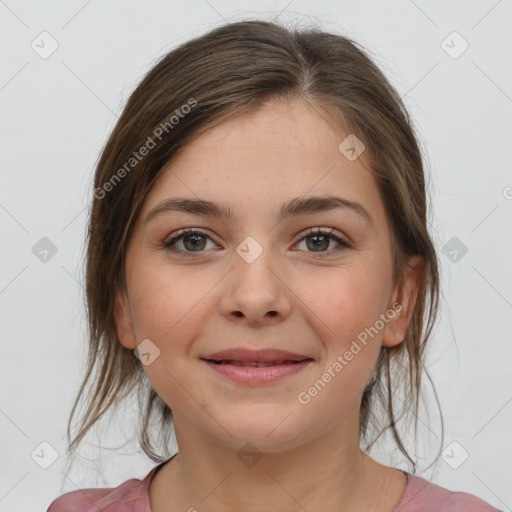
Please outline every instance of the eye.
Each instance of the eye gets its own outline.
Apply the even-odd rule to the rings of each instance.
[[[183,253],[188,256],[194,256],[194,253],[200,253],[205,248],[206,244],[205,239],[212,239],[203,232],[190,229],[183,229],[178,232],[179,234],[163,242],[163,247],[172,252]],[[184,249],[176,249],[177,243],[183,243]]]
[[[333,252],[352,247],[352,244],[340,236],[333,234],[339,232],[331,228],[309,228],[299,243],[306,240],[306,247],[313,250],[309,252],[318,253]],[[339,245],[330,251],[327,250],[333,240]],[[309,238],[312,243],[307,243]]]

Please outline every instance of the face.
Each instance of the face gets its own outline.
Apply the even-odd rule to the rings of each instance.
[[[338,146],[349,133],[340,136],[319,114],[320,110],[301,100],[274,100],[260,108],[213,127],[194,141],[162,172],[146,199],[130,240],[126,257],[127,295],[118,295],[116,318],[120,343],[132,350],[144,340],[144,369],[154,389],[173,411],[176,430],[183,421],[216,442],[238,448],[249,440],[262,450],[276,451],[315,440],[330,431],[359,432],[359,401],[373,370],[382,345],[393,346],[401,343],[413,308],[418,274],[411,272],[399,286],[392,282],[392,246],[386,214],[373,178],[363,164],[364,152],[356,159],[348,159]],[[282,378],[258,382],[233,380],[204,360],[215,352],[238,348],[253,350],[275,348],[304,356],[309,359]],[[209,201],[220,205],[230,217],[188,207],[189,212],[167,203],[172,198]],[[334,203],[306,200],[313,198],[341,198]],[[282,207],[292,201],[294,206],[280,215]],[[240,372],[266,371],[254,368]],[[194,231],[183,236],[183,229]]]

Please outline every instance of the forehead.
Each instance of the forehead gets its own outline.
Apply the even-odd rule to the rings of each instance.
[[[335,128],[319,107],[299,99],[288,101],[281,99],[273,99],[259,107],[232,118],[207,130],[182,150],[178,156],[163,170],[146,199],[141,216],[145,217],[151,208],[164,199],[175,196],[195,197],[228,204],[235,213],[262,214],[271,208],[274,212],[282,204],[295,197],[313,195],[318,196],[335,194],[364,204],[376,221],[384,215],[383,207],[364,152],[358,158],[350,160],[339,147],[349,134]]]

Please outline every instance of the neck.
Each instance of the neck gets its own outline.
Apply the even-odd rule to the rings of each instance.
[[[240,449],[216,443],[198,431],[190,430],[191,426],[178,416],[174,416],[174,422],[179,450],[178,454],[158,472],[150,487],[151,511],[156,512],[172,512],[176,510],[250,510],[254,512],[282,511],[299,512],[306,510],[339,510],[345,512],[353,512],[357,510],[391,512],[400,499],[405,488],[405,475],[398,471],[378,463],[360,450],[358,440],[354,443],[353,432],[340,433],[339,429],[326,434],[321,441],[307,442],[283,451],[266,451],[262,453],[257,449],[241,453]],[[186,431],[186,436],[179,435]]]

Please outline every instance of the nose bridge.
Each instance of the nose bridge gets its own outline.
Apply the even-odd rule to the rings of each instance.
[[[243,316],[250,322],[258,322],[266,318],[283,317],[288,315],[290,307],[288,290],[283,278],[278,275],[280,266],[271,244],[260,243],[255,237],[247,236],[236,248],[236,253],[233,257],[233,265],[229,281],[230,290],[225,296],[223,307],[225,315],[238,317]]]

